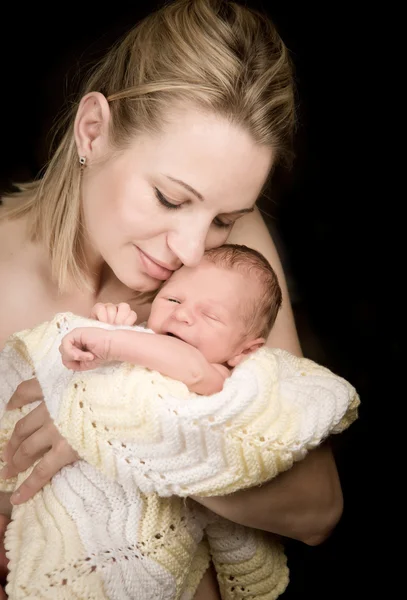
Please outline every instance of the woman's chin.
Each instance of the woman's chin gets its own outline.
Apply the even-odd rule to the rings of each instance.
[[[152,292],[157,290],[162,282],[154,279],[142,273],[137,274],[131,273],[117,272],[116,275],[120,282],[128,288],[136,292],[141,293]]]

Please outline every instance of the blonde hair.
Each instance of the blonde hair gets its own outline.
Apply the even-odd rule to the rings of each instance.
[[[110,102],[111,116],[109,135],[113,149],[124,149],[138,132],[159,132],[169,107],[175,103],[185,102],[224,117],[248,131],[257,144],[272,147],[278,160],[289,159],[295,119],[294,89],[291,63],[287,49],[271,21],[260,14],[236,3],[223,0],[175,0],[145,18],[111,49],[93,70],[82,90],[80,97],[91,91],[101,92]],[[30,213],[31,239],[42,241],[49,249],[53,276],[62,291],[71,281],[80,287],[86,286],[84,257],[81,246],[81,177],[74,135],[74,122],[78,105],[74,104],[60,126],[62,138],[41,179],[18,187],[18,192],[7,197],[23,200],[17,204],[13,203],[2,213],[12,219]]]
[[[273,269],[265,257],[257,251],[244,245],[232,244],[225,244],[219,247],[209,250],[204,254],[204,259],[223,269],[236,271],[248,278],[254,277],[260,285],[260,295],[254,287],[254,297],[249,304],[243,307],[242,315],[245,321],[246,336],[255,338],[261,336],[267,338],[274,324],[282,304],[282,293],[277,276]]]

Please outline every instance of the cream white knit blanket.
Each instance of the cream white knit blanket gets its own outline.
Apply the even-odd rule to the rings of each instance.
[[[31,599],[191,600],[211,555],[216,568],[223,598],[277,599],[288,583],[288,572],[284,552],[276,539],[218,518],[186,498],[193,495],[210,496],[221,495],[266,482],[290,467],[331,434],[341,432],[357,418],[358,394],[347,381],[315,363],[280,350],[261,349],[236,368],[221,392],[207,397],[190,393],[184,384],[137,366],[115,363],[90,372],[74,373],[63,367],[58,349],[63,336],[76,326],[114,327],[65,312],[32,330],[12,335],[0,356],[0,446],[7,441],[16,421],[36,404],[22,410],[4,412],[4,407],[19,383],[35,375],[40,383],[48,409],[58,428],[83,459],[61,471],[33,500],[14,509],[6,537],[10,572],[7,590],[10,600]],[[24,472],[16,481],[0,482],[2,489],[11,490],[29,474]]]

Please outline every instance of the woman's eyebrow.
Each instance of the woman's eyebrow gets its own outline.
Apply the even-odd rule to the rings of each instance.
[[[168,175],[165,175],[168,179],[182,186],[187,190],[196,196],[200,201],[204,201],[204,197],[197,191],[191,186],[183,181],[172,177]]]
[[[245,209],[236,210],[234,211],[230,211],[223,214],[227,215],[244,214],[253,212],[255,208],[255,206],[253,206],[253,207]]]
[[[188,191],[195,195],[200,201],[204,201],[204,197],[197,191],[193,187],[186,183],[181,180],[172,177],[166,174],[165,177],[173,182],[178,184],[185,188]],[[231,211],[224,214],[244,214],[253,212],[255,207],[254,206],[250,208]]]

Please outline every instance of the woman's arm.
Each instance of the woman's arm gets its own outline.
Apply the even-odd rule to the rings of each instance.
[[[311,451],[304,460],[295,464],[291,469],[265,485],[236,493],[230,496],[211,498],[194,498],[199,502],[222,516],[247,526],[251,526],[299,540],[311,545],[319,544],[326,539],[341,517],[343,506],[342,492],[334,457],[328,444]],[[274,244],[258,210],[237,222],[228,241],[232,243],[243,243],[256,249],[264,254],[275,270],[279,279],[283,294],[283,305],[266,345],[283,348],[301,357],[301,351],[283,269]]]
[[[310,545],[318,545],[327,538],[341,517],[343,506],[341,488],[333,456],[328,444],[314,450],[302,461],[294,464],[291,469],[279,475],[271,481],[259,487],[255,487],[225,496],[208,498],[194,497],[195,500],[221,516],[246,526],[260,529],[298,540]]]

